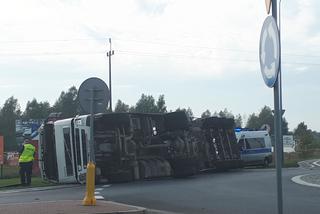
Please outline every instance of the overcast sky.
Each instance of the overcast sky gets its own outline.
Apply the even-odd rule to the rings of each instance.
[[[164,93],[168,109],[174,110],[179,107],[191,108],[195,116],[200,116],[207,108],[212,112],[226,108],[234,114],[240,114],[245,117],[254,112],[258,113],[265,104],[273,109],[273,90],[265,85],[260,71],[259,60],[259,38],[262,25],[266,15],[264,0],[196,0],[106,0],[102,1],[60,0],[3,0],[0,9],[0,107],[10,95],[17,98],[21,107],[21,111],[25,109],[26,102],[35,98],[39,101],[47,101],[52,105],[59,96],[61,91],[66,91],[73,85],[78,88],[85,79],[95,76],[108,82],[108,64],[106,52],[109,48],[108,38],[112,38],[112,48],[116,53],[112,58],[113,104],[119,99],[133,106],[143,93],[157,97]],[[320,131],[320,71],[320,0],[282,0],[281,11],[283,106],[290,130],[294,129],[298,123],[304,121],[311,129]]]

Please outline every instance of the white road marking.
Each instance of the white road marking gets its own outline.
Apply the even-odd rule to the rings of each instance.
[[[102,187],[106,188],[112,186],[110,185],[103,185]]]
[[[306,161],[302,161],[299,163],[304,163],[308,165],[308,167],[312,168],[316,167],[314,165]]]
[[[95,196],[96,195],[100,194],[100,192],[94,192]]]
[[[312,164],[320,167],[320,163],[319,165],[320,160],[316,160],[318,161],[314,161]]]
[[[98,191],[102,191],[104,189],[102,188],[97,188],[94,190]]]
[[[304,176],[309,175],[307,174],[305,175],[303,175],[296,176],[290,179],[292,180],[292,181],[296,183],[301,185],[305,185],[309,186],[318,187],[320,188],[320,185],[306,182],[301,179],[302,176]]]
[[[105,198],[103,196],[97,195],[96,194],[95,199],[99,200],[103,200]]]
[[[304,162],[306,163],[312,168],[316,167],[311,163],[306,161]]]

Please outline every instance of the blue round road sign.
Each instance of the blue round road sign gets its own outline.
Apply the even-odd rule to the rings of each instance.
[[[261,72],[265,83],[269,87],[273,87],[277,79],[279,69],[280,53],[280,46],[279,33],[277,25],[275,20],[272,16],[268,16],[265,20],[263,24],[260,36],[260,40],[259,55]]]

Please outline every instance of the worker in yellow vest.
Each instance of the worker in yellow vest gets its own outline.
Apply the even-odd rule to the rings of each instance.
[[[21,185],[26,186],[30,186],[31,184],[32,167],[35,154],[35,148],[31,143],[29,139],[26,139],[23,144],[19,151],[19,161],[20,171]]]

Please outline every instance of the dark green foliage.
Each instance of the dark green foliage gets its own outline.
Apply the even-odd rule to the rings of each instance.
[[[141,97],[136,104],[135,108],[135,112],[142,113],[154,113],[158,112],[157,105],[156,107],[155,100],[152,95],[148,95],[142,94]]]
[[[160,95],[156,104],[154,97],[152,95],[148,95],[142,94],[141,97],[136,104],[135,107],[130,107],[129,111],[131,112],[144,113],[163,113],[167,112],[165,104],[164,95]]]
[[[66,92],[61,92],[60,96],[53,106],[53,112],[62,112],[63,117],[67,118],[69,117],[73,117],[78,114],[80,113],[79,103],[77,98],[77,94],[78,92],[75,86],[73,86]]]
[[[48,102],[38,102],[35,98],[27,103],[25,111],[21,115],[20,107],[18,103],[18,100],[13,97],[8,98],[2,108],[0,108],[0,135],[3,135],[5,139],[5,151],[17,150],[17,146],[15,132],[15,121],[18,119],[45,119],[52,112],[62,112],[63,117],[73,117],[81,112],[77,97],[78,91],[74,85],[65,92],[63,90],[52,108]],[[142,94],[135,106],[130,106],[119,100],[117,101],[114,112],[129,112],[152,113],[164,113],[168,112],[165,101],[164,95],[160,95],[156,101],[152,95]],[[320,148],[320,133],[309,130],[304,123],[300,123],[294,131],[295,138],[300,142],[301,149],[305,149]],[[262,125],[269,124],[271,128],[271,134],[273,134],[274,126],[274,117],[270,107],[264,106],[258,115],[254,113],[249,116],[246,127],[254,129],[260,129]],[[212,116],[234,118],[237,127],[242,127],[242,118],[240,114],[235,116],[225,108],[223,111],[215,112],[213,114],[208,110],[202,113],[201,117],[206,118]],[[185,111],[190,118],[194,117],[193,113],[190,107],[186,108],[179,108],[175,111]],[[283,135],[288,134],[288,124],[285,118],[283,120]]]
[[[115,107],[114,112],[118,113],[125,112],[129,112],[129,105],[126,104],[120,100],[118,100]]]
[[[44,119],[48,117],[49,113],[51,113],[52,110],[49,103],[47,102],[39,102],[39,104],[35,98],[30,102],[29,100],[27,103],[26,108],[23,114],[23,118],[26,119]]]
[[[274,116],[270,107],[266,106],[264,106],[261,110],[259,114],[257,115],[254,113],[250,115],[249,116],[246,126],[247,128],[256,129],[260,129],[264,124],[268,124],[270,126],[271,130],[271,134],[275,133],[274,132]],[[283,118],[282,125],[282,134],[284,135],[288,134],[288,124],[285,118]]]
[[[201,114],[201,118],[207,118],[211,117],[211,113],[210,110],[207,109],[206,111]]]
[[[17,149],[16,137],[15,132],[15,121],[21,117],[21,113],[19,103],[18,105],[18,100],[16,99],[12,96],[6,100],[0,112],[0,135],[4,136],[5,147],[5,151],[12,151]]]
[[[62,92],[59,98],[56,102],[52,109],[48,102],[38,102],[35,98],[31,101],[27,102],[26,108],[23,114],[21,114],[20,107],[18,103],[18,100],[13,97],[8,98],[5,102],[3,106],[0,111],[0,135],[4,135],[5,147],[5,151],[16,151],[18,146],[16,140],[16,119],[43,119],[47,118],[50,112],[62,112],[64,117],[71,117],[75,116],[78,112],[79,106],[77,100],[77,89],[73,86],[66,92]]]
[[[307,125],[303,122],[300,122],[297,127],[294,131],[294,136],[297,142],[298,148],[298,150],[304,150],[311,149],[320,148],[320,140],[319,133],[315,132],[311,131],[313,130],[308,129]]]
[[[243,124],[242,119],[242,117],[239,113],[237,116],[236,114],[235,121],[235,126],[240,128],[241,126],[242,128],[242,122]]]
[[[160,113],[165,113],[167,112],[167,108],[165,104],[164,95],[160,95],[156,104],[157,108],[157,111]]]
[[[189,106],[187,109],[183,108],[178,107],[180,108],[176,109],[176,111],[185,111],[188,117],[192,119],[194,116],[191,108]]]

